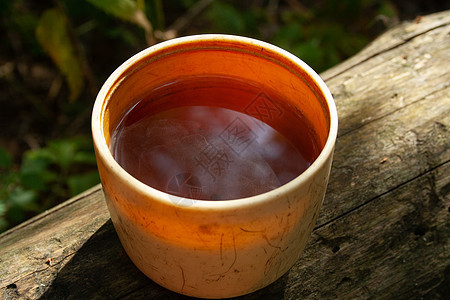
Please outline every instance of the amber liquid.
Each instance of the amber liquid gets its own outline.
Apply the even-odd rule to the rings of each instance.
[[[273,91],[269,91],[254,83],[243,82],[232,78],[204,76],[179,79],[154,90],[132,107],[124,116],[112,135],[110,148],[117,162],[130,174],[147,185],[170,194],[199,200],[225,200],[247,197],[263,193],[279,187],[295,178],[308,168],[317,156],[320,150],[307,122],[296,109],[288,105]]]

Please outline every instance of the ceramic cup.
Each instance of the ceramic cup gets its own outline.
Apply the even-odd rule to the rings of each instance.
[[[297,57],[273,45],[253,39],[235,36],[213,34],[192,36],[175,39],[155,45],[133,56],[114,71],[101,88],[94,105],[92,117],[92,131],[98,166],[104,193],[112,221],[124,248],[135,265],[153,281],[177,293],[204,298],[224,298],[246,294],[265,287],[286,273],[299,257],[314,227],[326,190],[338,127],[337,112],[330,92],[322,80],[313,70]],[[210,75],[227,76],[260,83],[280,93],[294,112],[307,119],[321,149],[319,155],[307,170],[293,180],[271,191],[245,198],[222,201],[210,201],[183,198],[168,194],[146,185],[127,173],[114,159],[109,147],[112,133],[126,111],[151,90],[182,76]],[[297,124],[290,124],[294,129]]]

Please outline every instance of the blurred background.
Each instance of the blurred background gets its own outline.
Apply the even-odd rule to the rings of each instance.
[[[99,183],[90,133],[90,116],[93,103],[99,89],[108,76],[126,59],[150,45],[179,36],[203,33],[228,33],[256,38],[275,44],[297,55],[319,73],[355,54],[381,33],[405,20],[420,20],[420,16],[450,8],[448,1],[425,0],[387,0],[383,1],[367,0],[238,0],[52,0],[2,0],[0,6],[0,233],[13,226]]]

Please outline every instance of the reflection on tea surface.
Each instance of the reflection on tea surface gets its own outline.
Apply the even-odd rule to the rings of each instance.
[[[282,134],[261,120],[267,121],[283,122],[284,108],[262,93],[257,91],[249,92],[241,88],[242,84],[223,78],[197,80],[183,80],[167,86],[146,97],[128,112],[114,132],[111,142],[111,149],[116,160],[126,171],[147,185],[171,194],[194,199],[209,200],[220,200],[235,199],[264,193],[285,184],[299,175],[311,164],[314,158],[305,158],[299,146],[315,148],[313,141],[306,131],[302,143],[293,143]],[[240,104],[242,112],[229,108],[237,108]],[[309,148],[306,153],[313,151]]]

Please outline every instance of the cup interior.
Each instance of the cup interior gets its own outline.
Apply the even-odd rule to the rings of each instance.
[[[309,131],[315,146],[306,155],[316,159],[324,148],[330,136],[334,138],[337,127],[334,103],[330,102],[331,95],[319,76],[303,62],[289,53],[269,44],[241,37],[210,35],[177,39],[156,45],[141,52],[130,59],[115,71],[108,80],[99,96],[104,98],[100,111],[100,125],[105,144],[109,148],[114,131],[128,111],[151,92],[184,78],[200,77],[233,78],[255,89],[255,84],[264,88],[264,97],[270,100],[272,96],[283,98],[285,108],[278,115],[284,122],[276,122],[279,130],[287,133],[290,139],[301,140],[304,130]],[[224,102],[223,107],[233,109],[242,105],[238,99],[234,102]],[[153,104],[155,110],[162,110],[169,104],[156,101]],[[300,124],[294,120],[300,116],[305,122]],[[265,119],[262,115],[262,121],[270,124],[271,120]],[[302,131],[298,126],[306,126]],[[276,103],[272,109],[277,109]]]

